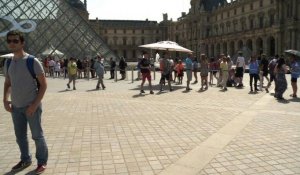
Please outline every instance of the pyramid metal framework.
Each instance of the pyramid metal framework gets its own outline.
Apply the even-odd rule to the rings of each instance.
[[[73,57],[81,59],[87,57],[92,58],[99,54],[103,55],[107,59],[111,57],[118,59],[118,57],[105,43],[89,24],[87,20],[82,17],[66,0],[0,0],[0,52],[8,51],[6,40],[6,35],[8,31],[17,29],[25,33],[25,50],[29,53],[43,58],[43,52],[50,48],[54,51],[58,50],[64,54],[63,57],[66,58]]]

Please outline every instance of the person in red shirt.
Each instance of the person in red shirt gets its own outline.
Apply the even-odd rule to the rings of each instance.
[[[144,88],[144,84],[146,80],[147,79],[149,83],[150,93],[150,94],[154,94],[152,87],[151,80],[151,71],[149,55],[145,50],[143,53],[144,58],[140,61],[140,69],[142,76],[141,91],[139,92],[144,93],[145,93]]]
[[[180,59],[175,67],[176,71],[177,71],[178,83],[178,84],[182,84],[182,80],[184,75],[184,65],[183,65],[181,60]]]

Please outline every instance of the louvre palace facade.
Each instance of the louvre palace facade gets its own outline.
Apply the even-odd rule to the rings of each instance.
[[[300,50],[300,0],[236,0],[228,3],[226,0],[190,0],[191,7],[188,13],[184,13],[175,21],[168,19],[167,13],[163,15],[163,20],[159,23],[155,21],[109,20],[89,20],[94,28],[104,39],[109,46],[119,55],[133,60],[139,56],[141,49],[137,47],[142,44],[150,43],[162,40],[172,40],[187,48],[192,49],[197,56],[203,53],[209,56],[216,56],[223,53],[233,56],[240,50],[246,48],[249,53],[253,55],[264,53],[270,56],[277,54],[282,54],[285,49],[295,49]],[[176,52],[176,56],[183,56],[184,54]]]
[[[44,50],[50,47],[62,51],[67,57],[72,56],[80,58],[87,56],[91,57],[97,54],[101,54],[108,58],[109,57],[118,58],[123,56],[129,61],[136,61],[136,58],[140,56],[142,49],[137,46],[164,40],[171,40],[194,51],[197,56],[203,53],[210,57],[219,55],[221,53],[228,54],[233,56],[240,50],[245,50],[251,55],[257,55],[263,53],[271,56],[277,54],[282,54],[285,49],[295,49],[300,50],[300,0],[234,0],[230,2],[226,0],[190,0],[191,7],[188,13],[183,12],[181,16],[176,20],[168,19],[168,14],[163,14],[161,22],[146,20],[115,20],[89,19],[89,14],[86,8],[88,1],[72,0],[55,0],[51,1],[41,0],[26,0],[22,1],[14,0],[5,0],[0,2],[0,32],[2,35],[13,27],[19,28],[25,31],[28,45],[26,49],[33,54],[42,54]],[[8,52],[5,44],[5,37],[0,36],[0,53],[4,53]],[[179,57],[186,56],[183,53],[171,53],[175,56]]]
[[[204,53],[210,56],[215,56],[221,53],[235,55],[237,51],[246,48],[254,55],[264,53],[270,56],[283,53],[284,49],[295,49],[300,50],[300,0],[237,0],[229,3],[225,0],[191,0],[191,8],[188,14],[184,15],[175,22],[169,24],[168,28],[169,38],[182,44],[196,52],[197,54]]]

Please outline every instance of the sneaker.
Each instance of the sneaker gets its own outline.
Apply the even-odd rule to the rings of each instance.
[[[96,90],[99,90],[101,88],[98,86],[96,86]]]
[[[73,90],[76,90],[76,87],[73,87]]]
[[[140,93],[145,93],[145,91],[143,90],[141,90]]]
[[[282,101],[286,100],[282,97],[277,97],[277,100],[281,100],[279,101],[283,100]]]
[[[154,92],[152,91],[150,91],[150,94],[154,94]]]
[[[38,165],[36,169],[35,168],[35,173],[38,174],[42,174],[45,170],[46,168],[46,164],[42,164],[44,165]]]
[[[68,89],[70,89],[70,85],[68,83],[67,85]]]
[[[106,87],[104,86],[102,88],[104,91]]]
[[[270,93],[269,92],[268,88],[265,88],[266,93]]]
[[[20,162],[13,167],[12,166],[12,171],[16,171],[14,172],[19,171],[20,171],[30,166],[32,164],[31,160],[30,162],[26,162],[20,161]]]

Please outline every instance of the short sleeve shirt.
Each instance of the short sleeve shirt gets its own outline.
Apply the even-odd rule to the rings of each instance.
[[[27,53],[23,58],[19,59],[13,59],[10,64],[10,65],[7,71],[7,65],[5,61],[4,70],[5,76],[10,79],[11,85],[11,97],[12,105],[16,107],[25,107],[31,104],[35,99],[37,95],[37,88],[36,81],[32,76],[27,66],[27,60],[29,55]],[[38,59],[34,58],[33,66],[34,72],[37,76],[45,73],[44,72],[42,65]]]
[[[75,75],[77,72],[77,64],[75,62],[71,62],[71,60],[68,64],[68,73],[71,75]]]
[[[192,61],[188,56],[185,61],[186,66],[186,70],[192,70],[193,66],[193,62]]]
[[[164,57],[161,61],[162,71],[163,74],[165,75],[170,73],[171,71],[171,64],[169,60],[165,58]]]
[[[300,75],[300,62],[293,62],[291,66],[291,76],[294,78],[298,78]]]
[[[223,71],[228,71],[228,66],[227,62],[223,62],[223,60],[220,64],[220,69]]]
[[[243,67],[245,64],[245,58],[243,57],[237,57],[237,65],[235,66],[239,67]]]
[[[148,73],[151,71],[148,69],[150,65],[150,61],[147,59],[143,58],[140,63],[141,67],[141,73]],[[143,68],[143,67],[147,67],[148,68]]]

